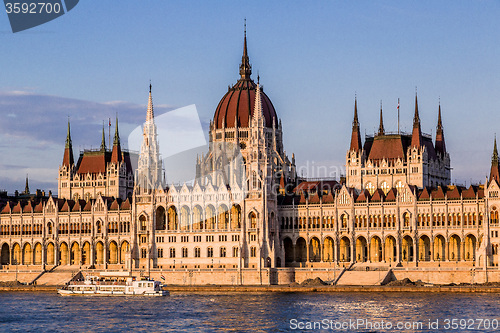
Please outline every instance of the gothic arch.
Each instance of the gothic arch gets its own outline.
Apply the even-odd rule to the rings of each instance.
[[[109,263],[112,264],[117,264],[118,262],[118,248],[117,244],[114,240],[109,243]]]
[[[193,207],[192,220],[193,230],[202,230],[203,228],[203,211],[200,205],[197,205]]]
[[[240,229],[241,227],[241,208],[239,204],[233,204],[231,208],[231,229]]]
[[[32,248],[30,243],[26,242],[23,247],[23,258],[22,263],[25,265],[31,265],[32,263],[32,259],[33,255]]]
[[[96,264],[104,264],[104,259],[105,261],[104,254],[104,245],[102,241],[98,241],[95,246],[95,254]]]
[[[289,237],[285,237],[283,241],[283,243],[285,254],[285,265],[294,261],[295,260],[294,255],[293,242]]]
[[[77,241],[73,242],[71,246],[70,259],[70,264],[73,265],[79,265],[81,260],[80,247]]]
[[[91,250],[90,252],[91,247],[89,242],[87,241],[85,241],[82,248],[82,257],[81,261],[83,265],[90,265],[91,261],[90,262],[91,256]]]
[[[255,209],[252,209],[248,215],[249,227],[249,228],[253,229],[257,228],[258,224],[258,215]]]
[[[210,204],[206,206],[205,211],[205,221],[206,229],[211,230],[215,229],[216,225],[216,214],[215,209],[213,205]]]
[[[219,229],[222,229],[227,230],[229,227],[229,211],[228,207],[224,204],[220,204],[218,208],[218,219]]]
[[[62,242],[59,246],[59,250],[60,256],[59,254],[60,261],[60,265],[68,265],[69,263],[69,250],[68,246],[66,242]]]
[[[3,243],[1,249],[1,254],[0,258],[1,258],[0,264],[3,265],[9,265],[10,263],[10,249],[8,244],[7,243]]]
[[[120,248],[120,263],[123,264],[125,263],[125,260],[129,251],[130,247],[129,242],[125,240],[126,241],[122,241]]]
[[[55,263],[55,247],[54,243],[50,242],[47,244],[46,253],[46,261],[48,265],[54,265]]]
[[[321,247],[319,239],[316,237],[312,237],[309,241],[309,261],[315,262],[321,260]]]
[[[34,247],[34,260],[33,264],[36,265],[41,265],[42,263],[42,255],[43,251],[42,244],[39,242],[37,242]]]
[[[156,210],[156,222],[155,229],[158,230],[165,230],[166,228],[166,212],[165,207],[164,207],[161,205],[159,205]]]
[[[190,220],[190,209],[188,206],[184,205],[181,207],[180,214],[180,229],[183,230],[189,230],[191,221]]]
[[[328,262],[332,262],[334,258],[334,242],[332,237],[328,236],[326,236],[323,241],[323,260]]]
[[[464,260],[469,261],[474,261],[476,257],[476,253],[477,239],[473,234],[470,233],[466,235],[464,242],[465,242],[464,247]]]

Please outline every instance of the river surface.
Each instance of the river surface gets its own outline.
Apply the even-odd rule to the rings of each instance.
[[[119,332],[123,331],[140,332],[292,332],[306,331],[395,332],[479,332],[489,332],[500,331],[500,298],[498,294],[416,293],[210,293],[204,294],[174,293],[170,296],[157,298],[135,297],[62,297],[54,293],[42,292],[34,293],[6,292],[0,294],[0,332]]]

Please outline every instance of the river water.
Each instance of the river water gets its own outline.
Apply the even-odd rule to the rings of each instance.
[[[43,292],[35,293],[6,292],[0,294],[0,332],[24,331],[33,332],[116,332],[122,331],[143,332],[280,332],[299,331],[424,332],[446,332],[450,331],[487,332],[500,331],[500,299],[498,294],[416,293],[210,293],[204,294],[174,293],[170,296],[157,298],[135,297],[62,297],[54,293]]]

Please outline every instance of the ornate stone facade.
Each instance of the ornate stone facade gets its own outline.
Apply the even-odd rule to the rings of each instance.
[[[283,147],[283,127],[269,98],[252,79],[245,35],[244,49],[238,82],[230,88],[219,104],[209,128],[209,151],[195,162],[196,179],[193,185],[165,185],[154,120],[151,87],[139,165],[134,178],[128,153],[121,150],[117,124],[112,151],[107,151],[103,137],[101,150],[81,153],[78,163],[74,164],[69,125],[63,161],[59,171],[59,198],[3,198],[0,207],[0,243],[2,268],[17,265],[36,267],[70,266],[101,269],[182,270],[189,272],[218,269],[242,283],[241,271],[257,271],[262,284],[262,269],[279,271],[281,267],[309,267],[320,270],[326,267],[358,265],[441,267],[475,267],[498,266],[499,223],[498,214],[500,210],[498,156],[495,145],[490,178],[486,183],[467,188],[450,184],[450,158],[445,146],[441,112],[439,107],[436,141],[421,133],[417,99],[415,105],[413,134],[385,134],[381,115],[379,133],[361,143],[356,100],[351,145],[346,156],[346,183],[325,180],[307,181],[297,177],[294,156],[290,161]]]

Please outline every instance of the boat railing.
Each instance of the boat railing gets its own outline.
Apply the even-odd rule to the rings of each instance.
[[[93,283],[95,285],[126,285],[128,284],[124,281],[104,281],[94,280]],[[72,281],[71,280],[70,285],[79,285],[84,284],[84,281]]]

